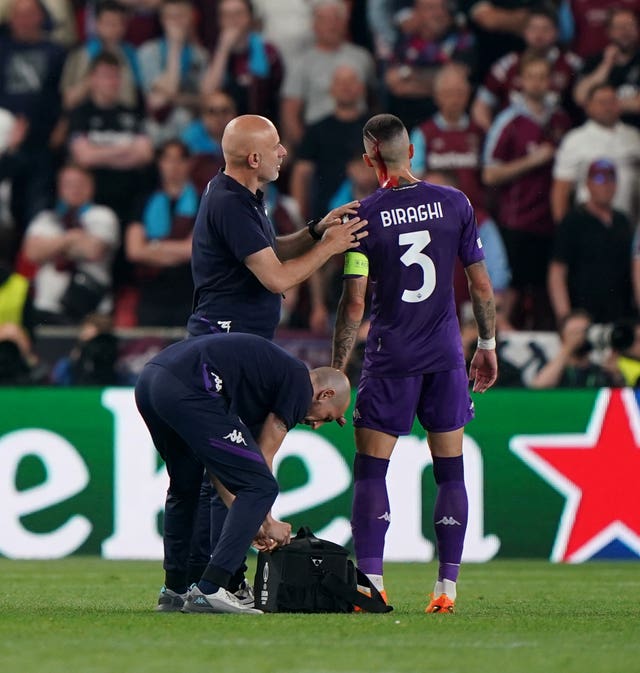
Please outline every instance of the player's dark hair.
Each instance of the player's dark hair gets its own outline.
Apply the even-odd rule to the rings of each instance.
[[[370,142],[377,142],[381,144],[394,139],[400,135],[406,133],[406,128],[401,120],[394,115],[385,113],[376,115],[368,120],[363,129],[363,135],[364,139]]]

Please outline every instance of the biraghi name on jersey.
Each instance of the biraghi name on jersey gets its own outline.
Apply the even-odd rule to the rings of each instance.
[[[441,201],[433,203],[421,204],[417,206],[411,206],[404,208],[397,208],[380,211],[381,222],[384,227],[408,223],[425,221],[433,219],[438,219],[443,217],[443,211]]]

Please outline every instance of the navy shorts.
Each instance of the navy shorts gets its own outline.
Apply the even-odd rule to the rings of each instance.
[[[465,368],[401,378],[382,378],[363,375],[359,383],[353,417],[354,427],[366,427],[396,436],[410,434],[416,416],[424,429],[433,432],[448,432],[464,427],[474,416],[474,408],[469,393],[469,382]]]

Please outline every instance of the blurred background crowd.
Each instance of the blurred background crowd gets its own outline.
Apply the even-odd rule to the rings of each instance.
[[[292,232],[341,203],[370,194],[377,186],[374,172],[362,163],[362,125],[377,112],[396,113],[412,132],[414,175],[464,190],[474,207],[498,306],[502,385],[537,387],[635,385],[640,375],[640,23],[640,0],[127,0],[0,0],[0,381],[4,383],[131,384],[145,359],[170,339],[179,339],[191,309],[191,233],[203,189],[223,164],[220,143],[225,124],[239,113],[267,115],[277,126],[289,155],[279,181],[267,187],[268,212],[279,234]],[[336,259],[285,298],[280,336],[311,364],[324,364],[341,284],[341,259]],[[464,342],[471,354],[476,339],[463,271],[459,268],[454,285]]]

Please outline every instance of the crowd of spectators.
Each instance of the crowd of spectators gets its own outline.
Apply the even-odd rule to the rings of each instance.
[[[375,174],[360,161],[362,124],[374,112],[394,112],[412,131],[415,175],[464,190],[474,207],[498,304],[500,334],[521,330],[557,330],[562,344],[556,361],[536,379],[536,388],[562,379],[560,362],[581,367],[572,350],[576,335],[588,322],[634,326],[640,297],[640,0],[300,0],[0,0],[0,361],[10,361],[7,348],[21,356],[21,378],[41,380],[36,334],[38,325],[92,326],[102,336],[113,327],[181,327],[190,313],[192,287],[189,269],[191,234],[201,193],[222,165],[220,141],[225,125],[237,114],[264,114],[278,126],[289,155],[281,176],[264,197],[278,233],[292,232],[342,202],[365,196],[376,188]],[[285,298],[281,326],[307,329],[316,336],[329,335],[340,288],[340,261],[333,261]],[[461,314],[468,299],[464,275],[459,268],[453,285]],[[77,345],[63,373],[53,377],[68,383],[80,349]],[[605,380],[580,374],[575,380]]]

